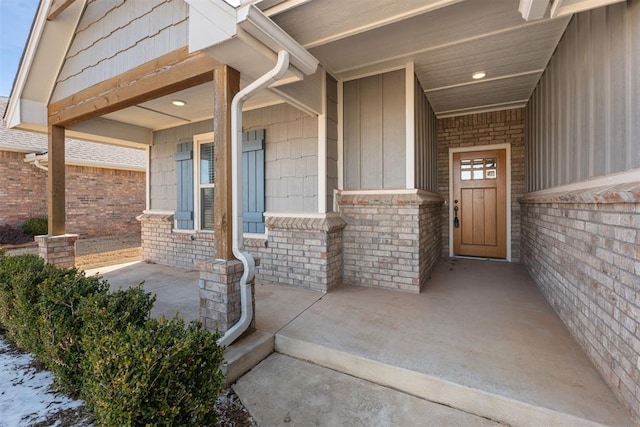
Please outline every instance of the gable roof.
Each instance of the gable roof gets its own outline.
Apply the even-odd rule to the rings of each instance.
[[[146,151],[142,150],[67,138],[65,146],[65,160],[67,164],[115,169],[136,170],[144,171],[146,167]],[[46,135],[32,132],[8,129],[4,119],[0,119],[0,151],[12,151],[42,154],[48,151],[48,140]],[[0,112],[4,111],[8,102],[8,98],[0,96]]]

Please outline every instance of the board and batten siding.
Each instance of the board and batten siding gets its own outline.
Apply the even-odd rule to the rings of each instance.
[[[333,191],[338,188],[338,85],[336,80],[327,73],[326,80],[326,95],[327,99],[326,106],[326,117],[327,159],[327,211],[333,211]]]
[[[640,167],[640,48],[640,1],[634,0],[592,10],[574,16],[550,61],[526,108],[527,190],[534,191]]]
[[[188,7],[185,0],[89,0],[87,4],[60,72],[52,98],[52,102],[62,99],[88,87],[118,75],[188,44]]]
[[[394,189],[406,187],[406,129],[405,70],[404,69],[346,82],[343,87],[344,105],[344,124],[343,128],[344,150],[344,185],[346,190],[375,189]]]
[[[422,190],[434,192],[438,192],[437,147],[437,134],[438,130],[437,119],[418,79],[414,76],[415,80],[415,146],[415,187]]]

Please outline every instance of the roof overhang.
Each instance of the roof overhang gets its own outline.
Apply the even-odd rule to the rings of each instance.
[[[273,85],[274,87],[293,82],[302,80],[304,75],[315,74],[319,61],[255,6],[251,3],[236,9],[222,0],[185,0],[189,5],[189,52],[202,51],[237,70],[243,75],[255,79],[271,69],[276,61],[278,51],[283,50],[289,51],[291,64],[285,76]]]
[[[87,160],[67,159],[65,161],[65,165],[90,167],[106,169],[123,170],[141,172],[145,172],[147,168],[140,166],[126,165],[104,162],[95,162]],[[48,153],[38,153],[31,150],[25,156],[22,162],[29,163],[33,163],[37,167],[46,169],[48,161]]]
[[[48,20],[48,16],[54,0],[41,0],[26,45],[14,83],[5,115],[7,127],[39,132],[47,132],[47,107],[60,69],[80,18],[85,7],[86,0],[77,0],[68,4],[63,13],[59,14],[55,19]]]

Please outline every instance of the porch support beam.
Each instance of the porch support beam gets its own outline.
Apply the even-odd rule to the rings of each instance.
[[[187,47],[183,47],[154,60],[150,61],[117,76],[92,86],[61,100],[51,103],[48,108],[49,125],[67,126],[91,119],[188,88],[209,82],[213,79],[213,71],[222,64],[204,53],[198,52],[190,54]]]
[[[48,207],[48,232],[49,236],[65,235],[65,128],[61,126],[48,126],[48,164],[47,185]]]
[[[214,98],[213,127],[215,150],[214,168],[215,172],[214,207],[214,227],[216,246],[216,258],[224,260],[234,259],[232,248],[232,201],[231,186],[232,178],[231,155],[231,102],[240,89],[240,73],[227,65],[216,67],[213,73],[214,84]]]

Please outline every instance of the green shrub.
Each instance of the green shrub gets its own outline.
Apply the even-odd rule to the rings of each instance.
[[[22,224],[22,229],[24,233],[31,236],[40,235],[44,235],[48,234],[48,222],[47,218],[31,218],[27,220]]]
[[[63,390],[72,395],[76,395],[82,387],[82,368],[81,363],[84,353],[82,345],[83,319],[79,312],[82,301],[95,294],[107,294],[109,286],[107,282],[96,276],[86,277],[83,271],[74,269],[57,269],[57,274],[52,274],[40,283],[40,297],[38,307],[41,312],[39,326],[43,348],[41,360],[52,372],[55,376],[56,382]]]
[[[130,325],[123,331],[102,335],[91,350],[86,353],[86,361],[92,370],[85,385],[84,397],[92,410],[98,424],[108,426],[157,425],[215,425],[216,415],[213,404],[223,386],[223,375],[220,369],[223,359],[223,350],[215,344],[219,336],[204,329],[197,323],[190,324],[186,329],[182,320],[176,318],[172,320],[160,319],[149,319],[142,328]]]
[[[20,256],[0,256],[0,322],[5,330],[8,338],[20,347],[37,355],[41,355],[42,347],[38,328],[39,314],[38,302],[40,297],[39,284],[48,277],[56,273],[56,269],[37,256],[33,255],[22,255]]]
[[[155,301],[155,296],[143,290],[143,282],[137,286],[124,290],[118,290],[108,293],[96,293],[84,300],[80,307],[80,313],[83,320],[83,340],[90,346],[92,340],[106,334],[114,332],[123,332],[128,325],[140,327],[144,326],[144,322],[150,318],[150,312]]]

